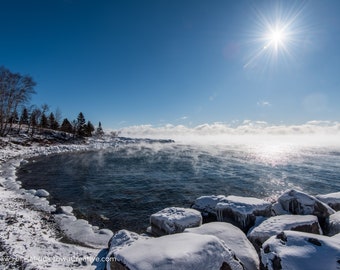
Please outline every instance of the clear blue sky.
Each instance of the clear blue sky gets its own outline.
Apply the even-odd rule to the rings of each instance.
[[[1,45],[0,64],[15,72],[31,75],[37,83],[36,94],[31,102],[38,104],[48,103],[53,111],[59,106],[64,118],[75,119],[80,111],[96,125],[100,120],[107,129],[141,124],[164,125],[168,123],[193,126],[205,123],[242,121],[246,119],[265,121],[272,123],[300,124],[312,120],[329,120],[336,121],[340,119],[340,0],[294,1],[241,1],[161,0],[110,1],[96,0],[0,0]]]

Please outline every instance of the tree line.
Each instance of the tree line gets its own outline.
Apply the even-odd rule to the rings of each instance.
[[[74,136],[85,137],[89,137],[95,134],[101,137],[104,133],[100,121],[96,131],[91,121],[86,121],[83,113],[81,111],[76,119],[71,122],[65,117],[61,122],[61,114],[59,110],[54,113],[52,112],[48,113],[49,110],[48,105],[42,105],[41,108],[34,105],[28,106],[31,96],[36,93],[34,89],[36,85],[31,76],[12,72],[8,69],[2,66],[0,69],[0,136],[3,137],[14,131],[18,133],[23,131],[33,136],[36,131],[44,129],[56,130],[73,134]]]

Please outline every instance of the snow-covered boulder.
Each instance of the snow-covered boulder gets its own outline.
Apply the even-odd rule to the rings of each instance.
[[[227,201],[225,196],[221,195],[215,196],[217,195],[212,195],[208,196],[202,196],[196,199],[192,206],[191,207],[201,212],[202,214],[204,223],[206,222],[217,221],[216,205],[221,202],[225,202]]]
[[[271,269],[276,270],[280,269],[285,270],[303,270],[307,269],[311,270],[328,269],[340,269],[340,241],[332,237],[293,231],[285,231],[275,236],[273,236],[264,243],[261,252],[261,261],[265,268],[266,269]]]
[[[221,202],[217,203],[216,208],[217,215],[218,221],[230,222],[245,232],[246,232],[255,224],[256,216],[264,216],[268,217],[271,216],[271,203],[263,200],[251,197],[230,196],[226,197],[227,202]]]
[[[335,235],[340,233],[340,211],[335,213],[331,215],[330,215],[327,226],[328,231],[328,235],[331,236]]]
[[[272,236],[276,235],[285,230],[289,230],[305,232],[316,234],[321,234],[322,232],[320,227],[316,216],[308,215],[284,215],[278,216],[271,217],[262,222],[260,225],[250,230],[248,234],[248,239],[252,242],[256,249],[256,250],[260,251],[263,243]]]
[[[282,206],[282,208],[292,214],[301,215],[314,215],[321,219],[325,219],[336,212],[326,204],[322,202],[316,198],[303,192],[295,190],[288,190],[281,195],[278,199],[278,201]]]
[[[50,195],[49,192],[45,191],[47,190],[42,189],[38,189],[35,194],[35,196],[40,197],[48,197]]]
[[[169,207],[162,210],[156,213],[151,215],[150,219],[151,229],[151,233],[156,236],[159,236],[169,234],[179,233],[183,232],[187,228],[196,227],[202,225],[202,216],[200,212],[194,209],[186,208],[173,207]]]
[[[37,191],[38,190],[32,189],[24,191],[29,194],[35,195]]]
[[[145,237],[138,234],[137,233],[126,230],[121,230],[119,231],[113,235],[109,242],[109,249],[108,256],[110,256],[115,253],[127,246],[131,245],[131,244],[139,239],[146,239],[150,237]]]
[[[89,224],[87,220],[79,219],[72,215],[63,214],[59,214],[54,216],[56,222],[60,228],[65,234],[68,238],[75,242],[87,245],[88,246],[96,248],[102,248],[107,246],[107,241],[111,238],[113,234],[111,230],[105,229],[100,229]]]
[[[210,223],[206,223],[199,227],[186,229],[183,233],[193,233],[207,235],[213,235],[220,239],[224,241],[227,246],[232,250],[242,263],[247,270],[256,270],[260,269],[259,262],[259,258],[257,253],[255,249],[246,236],[243,231],[233,225],[229,223],[223,222],[212,222]]]
[[[316,198],[330,206],[330,207],[336,211],[340,211],[340,192],[337,192],[333,193],[325,194],[321,195],[317,195]]]
[[[189,269],[204,270],[208,269],[211,270],[229,269],[233,270],[244,269],[241,263],[226,245],[223,241],[212,235],[202,235],[190,233],[185,233],[169,235],[156,238],[143,238],[133,235],[125,233],[120,237],[124,240],[118,240],[113,237],[111,241],[107,261],[109,261],[106,268],[111,269],[147,270],[156,269],[163,270],[168,269],[185,270]]]

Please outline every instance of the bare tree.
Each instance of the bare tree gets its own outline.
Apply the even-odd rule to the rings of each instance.
[[[13,122],[13,115],[18,109],[18,107],[23,105],[30,99],[31,95],[35,93],[34,88],[36,84],[30,76],[26,75],[24,76],[18,73],[13,73],[5,67],[0,67],[0,136],[6,136],[10,130]]]

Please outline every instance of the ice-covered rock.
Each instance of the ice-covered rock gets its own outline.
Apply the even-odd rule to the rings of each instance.
[[[340,192],[337,192],[333,193],[325,194],[321,195],[317,195],[316,198],[330,206],[330,207],[336,211],[340,211]]]
[[[57,208],[54,214],[62,214],[69,215],[69,216],[73,215],[73,207],[69,206],[61,206]]]
[[[134,232],[133,232],[126,230],[121,230],[119,231],[113,235],[109,242],[109,251],[107,255],[108,257],[112,256],[117,253],[122,249],[127,246],[129,246],[134,242],[140,239],[147,239],[151,237],[148,237],[142,236]]]
[[[331,236],[332,236],[340,233],[340,211],[337,212],[329,216],[328,225],[327,223],[328,235]]]
[[[314,215],[321,219],[325,219],[336,212],[326,204],[322,202],[316,198],[303,192],[295,190],[288,190],[281,195],[278,199],[278,201],[282,206],[282,208],[292,214],[301,215]]]
[[[238,227],[245,232],[246,232],[255,224],[256,216],[264,216],[268,217],[271,216],[271,203],[263,200],[251,197],[229,196],[226,198],[226,202],[221,202],[217,203],[216,208],[217,215],[218,221],[222,221],[229,222],[233,224]]]
[[[240,269],[244,269],[241,263],[223,241],[212,235],[202,235],[190,233],[185,233],[162,236],[163,237],[145,239],[130,233],[124,232],[118,239],[114,236],[111,241],[107,261],[111,261],[107,265],[107,269],[115,269],[146,270],[157,269],[162,270],[168,269],[185,270],[192,269],[201,270]]]
[[[187,228],[196,227],[202,225],[202,216],[200,212],[194,209],[186,208],[173,207],[169,207],[162,210],[156,213],[151,215],[150,219],[151,229],[151,233],[156,236],[158,236],[183,232]]]
[[[248,234],[248,239],[252,242],[256,249],[256,250],[260,251],[263,243],[272,236],[276,235],[285,230],[289,230],[305,232],[316,234],[321,234],[322,232],[320,227],[316,216],[308,215],[284,215],[278,216],[271,217],[262,222],[259,226],[252,228]]]
[[[193,233],[207,235],[213,235],[220,239],[224,241],[227,246],[232,250],[242,263],[247,270],[255,270],[260,269],[259,262],[259,258],[257,252],[244,233],[244,232],[235,226],[229,223],[223,222],[213,222],[207,223],[199,227],[186,229],[183,233]]]
[[[29,189],[29,190],[24,191],[29,194],[35,195],[37,191],[38,190],[33,189]]]
[[[42,189],[38,189],[35,194],[35,196],[40,197],[48,197],[50,195],[49,192],[45,191],[47,190]]]
[[[311,270],[328,269],[340,269],[340,242],[336,238],[294,231],[285,231],[275,236],[273,236],[264,243],[261,252],[261,259],[262,263],[266,269],[271,269],[276,270],[280,269],[287,270],[303,270],[307,269]]]
[[[217,195],[219,196],[213,195],[209,195],[211,196],[202,196],[196,199],[194,203],[191,207],[201,212],[203,217],[203,222],[217,221],[216,205],[221,202],[226,202],[226,197],[222,195]]]
[[[106,247],[109,240],[113,235],[112,231],[107,229],[103,230],[99,230],[99,229],[89,224],[87,220],[79,219],[72,215],[61,214],[57,214],[59,215],[55,215],[55,220],[60,228],[65,234],[68,238],[77,243],[81,243],[91,247],[97,248],[101,248]]]

